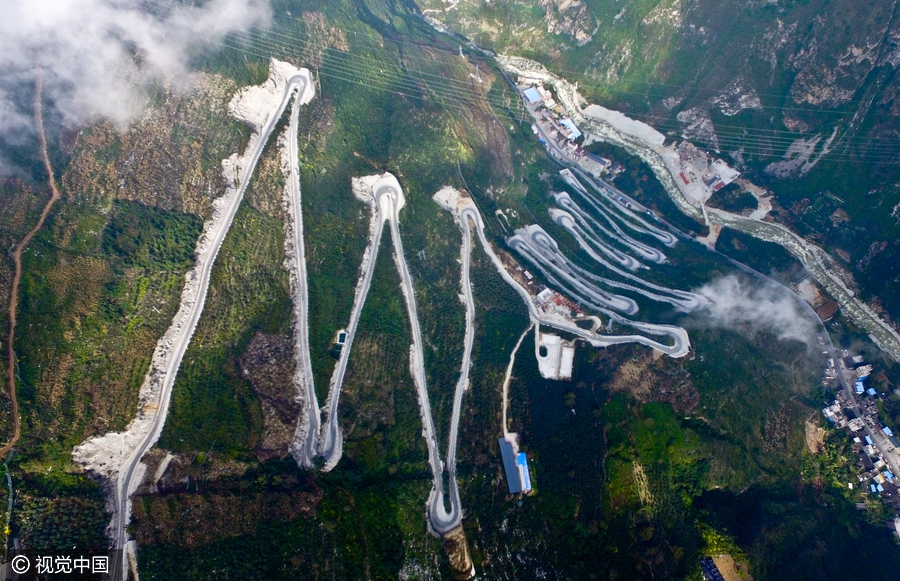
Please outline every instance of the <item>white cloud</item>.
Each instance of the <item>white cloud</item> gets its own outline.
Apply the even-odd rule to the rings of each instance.
[[[143,88],[151,81],[163,78],[176,82],[184,78],[190,56],[196,51],[216,45],[228,33],[268,23],[270,12],[267,0],[208,0],[193,7],[175,0],[3,0],[0,22],[0,135],[10,145],[32,130],[30,106],[36,68],[39,62],[43,70],[46,102],[60,114],[63,124],[72,127],[104,116],[122,127],[139,114],[145,102]]]
[[[711,304],[707,309],[698,313],[701,323],[706,325],[729,328],[744,326],[770,330],[780,339],[791,339],[810,344],[814,342],[819,332],[817,318],[800,304],[799,298],[791,295],[789,290],[771,283],[764,283],[745,277],[730,275],[715,280],[693,291],[708,298]]]

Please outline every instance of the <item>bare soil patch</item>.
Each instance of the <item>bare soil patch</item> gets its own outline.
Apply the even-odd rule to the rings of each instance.
[[[268,335],[257,332],[238,362],[245,378],[249,380],[260,402],[263,415],[263,432],[256,449],[256,455],[261,462],[271,458],[285,458],[289,453],[288,448],[293,438],[301,412],[301,405],[296,400],[297,392],[292,379],[294,367],[292,345],[288,337],[281,335]]]
[[[613,393],[627,392],[642,403],[657,401],[671,404],[677,412],[686,414],[692,411],[699,403],[699,394],[690,377],[689,373],[676,361],[668,357],[654,357],[653,351],[643,350],[640,354],[620,365],[609,384],[609,388]]]

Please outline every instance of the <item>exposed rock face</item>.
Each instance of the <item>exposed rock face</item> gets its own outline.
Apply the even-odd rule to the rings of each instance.
[[[699,140],[710,144],[715,150],[719,151],[719,144],[715,129],[707,107],[703,106],[699,106],[686,110],[682,111],[677,114],[677,120],[683,125],[682,132],[685,137],[692,140]]]
[[[681,27],[683,23],[683,14],[680,0],[669,0],[658,3],[642,20],[643,25],[650,25],[663,24],[668,27],[676,29]]]
[[[541,0],[541,4],[545,10],[545,16],[548,32],[555,34],[564,34],[568,36],[579,46],[583,46],[592,40],[593,32],[595,28],[594,20],[584,3],[580,0]]]
[[[754,43],[752,47],[752,51],[769,64],[772,69],[776,69],[779,64],[779,53],[783,47],[787,44],[788,40],[793,37],[797,29],[797,22],[787,23],[779,17],[767,29],[760,40]]]
[[[853,18],[847,18],[840,14],[825,14],[817,18],[812,40],[796,54],[791,63],[799,71],[791,90],[791,95],[797,102],[833,106],[848,102],[867,79],[875,67],[885,65],[896,68],[900,62],[900,31],[893,16],[896,4],[892,2],[879,5],[866,6],[865,13]],[[843,34],[835,31],[843,27]]]
[[[747,79],[742,76],[736,78],[720,93],[710,102],[726,116],[734,116],[744,110],[750,109],[754,109],[758,110],[762,108],[762,103],[759,96]]]
[[[819,161],[822,157],[830,153],[832,143],[837,135],[836,128],[831,136],[822,143],[822,135],[816,135],[809,138],[796,140],[788,147],[783,160],[772,163],[765,167],[765,172],[780,178],[802,176],[809,172]]]
[[[796,103],[834,107],[849,101],[879,61],[893,6],[882,5],[871,5],[872,13],[868,19],[847,18],[842,33],[837,26],[838,22],[829,22],[829,19],[837,19],[841,17],[824,12],[815,19],[811,38],[790,58],[790,65],[798,71],[789,94]]]

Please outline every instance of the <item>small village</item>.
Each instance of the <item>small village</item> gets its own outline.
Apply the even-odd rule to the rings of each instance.
[[[879,403],[890,397],[891,392],[876,389],[870,383],[885,383],[877,380],[884,372],[873,374],[874,368],[862,355],[853,355],[846,349],[829,358],[822,381],[824,386],[837,388],[833,401],[822,409],[822,413],[833,429],[842,431],[850,439],[853,453],[857,456],[858,482],[847,482],[848,489],[863,488],[868,494],[878,497],[900,514],[900,451],[900,441],[891,428],[885,425],[879,414]],[[896,516],[891,525],[896,537],[900,543],[900,516]],[[861,510],[866,509],[866,504],[862,502],[856,505]]]
[[[544,87],[540,80],[520,76],[518,83],[526,105],[536,120],[532,126],[532,131],[551,156],[561,162],[575,163],[588,173],[597,178],[605,176],[614,177],[626,169],[620,163],[585,151],[582,146],[585,140],[583,134],[571,118],[567,117],[564,108],[554,100],[552,93]]]
[[[561,162],[573,162],[586,172],[599,179],[604,176],[613,178],[626,169],[620,163],[588,152],[581,146],[590,143],[564,109],[556,100],[540,79],[519,76],[518,85],[526,105],[535,119],[532,131],[551,156]],[[740,172],[732,168],[723,159],[713,159],[704,151],[685,139],[667,147],[675,154],[671,156],[673,174],[678,175],[683,189],[687,195],[703,206],[713,194],[739,178]]]

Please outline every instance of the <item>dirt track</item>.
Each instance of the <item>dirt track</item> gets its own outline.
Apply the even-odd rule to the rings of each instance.
[[[14,265],[14,275],[12,283],[9,304],[9,329],[7,341],[7,379],[13,410],[13,434],[10,440],[0,448],[0,456],[5,456],[20,439],[20,421],[16,387],[16,358],[14,346],[15,332],[17,321],[17,308],[19,287],[22,275],[22,254],[33,238],[42,227],[53,205],[61,196],[54,175],[53,169],[47,151],[47,144],[43,126],[42,105],[43,80],[41,67],[38,67],[36,76],[35,113],[35,122],[39,139],[41,156],[48,177],[48,181],[51,191],[51,196],[45,205],[39,219],[35,225],[17,245],[12,254],[12,258]]]

